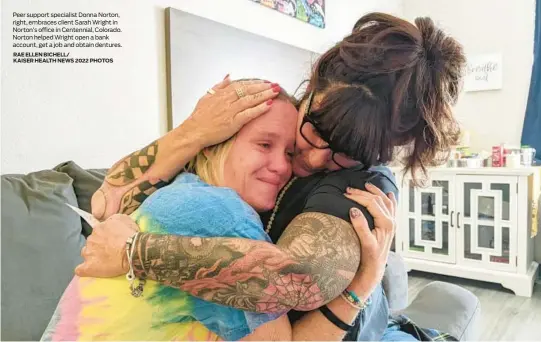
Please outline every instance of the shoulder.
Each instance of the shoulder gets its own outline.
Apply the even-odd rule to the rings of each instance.
[[[249,204],[245,202],[235,190],[227,187],[221,187],[210,185],[202,181],[197,175],[189,174],[189,176],[175,181],[173,184],[183,188],[189,196],[186,196],[186,200],[193,201],[195,205],[204,205],[210,207],[212,211],[217,211],[221,212],[225,210],[224,214],[242,215],[244,218],[248,214],[252,214],[258,217],[257,213],[255,211]]]
[[[365,184],[370,183],[376,186],[385,193],[393,192],[398,199],[398,188],[391,171],[386,166],[379,166],[366,170],[352,169],[342,170],[326,174],[314,187],[309,194],[306,200],[303,212],[317,212],[334,216],[340,218],[349,222],[349,209],[354,206],[360,207],[344,196],[347,187],[357,188],[366,191]],[[371,218],[367,217],[370,224]]]
[[[384,166],[378,166],[367,170],[349,169],[332,172],[325,175],[312,190],[309,196],[321,191],[334,189],[333,193],[338,193],[343,194],[348,186],[349,187],[364,189],[365,183],[370,183],[376,186],[386,193],[393,192],[397,195],[398,189],[394,177],[390,169]]]
[[[162,220],[178,220],[181,218],[188,221],[194,221],[196,218],[202,222],[217,224],[221,222],[222,227],[226,221],[230,227],[242,221],[243,225],[250,224],[254,226],[262,226],[260,219],[258,215],[253,208],[242,199],[237,192],[230,188],[213,186],[204,182],[196,175],[188,173],[184,173],[176,177],[171,184],[158,190],[144,202],[141,208],[143,212],[150,212],[153,216]]]

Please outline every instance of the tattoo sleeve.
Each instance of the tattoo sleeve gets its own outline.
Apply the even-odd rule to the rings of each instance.
[[[168,235],[142,234],[138,241],[134,257],[134,269],[139,277],[156,280],[166,285],[176,287],[188,292],[195,296],[212,302],[245,310],[260,312],[283,312],[293,309],[305,311],[313,310],[335,298],[344,290],[351,281],[359,265],[360,251],[358,239],[349,223],[336,217],[320,213],[303,213],[295,218],[287,228],[277,245],[260,241],[237,238],[203,238]]]
[[[116,163],[107,173],[105,180],[108,184],[114,187],[122,187],[135,182],[140,179],[142,182],[138,182],[121,197],[119,213],[126,214],[132,213],[139,207],[141,203],[155,191],[160,188],[168,184],[168,183],[162,180],[153,181],[141,179],[155,162],[158,151],[158,142],[155,141],[142,149],[133,153]]]
[[[168,182],[159,178],[151,176],[148,171],[155,164],[158,152],[159,141],[155,141],[142,149],[135,152],[122,159],[109,169],[104,182],[92,197],[92,212],[95,217],[99,219],[105,219],[115,213],[130,214],[136,210],[146,198],[158,189],[168,184]]]

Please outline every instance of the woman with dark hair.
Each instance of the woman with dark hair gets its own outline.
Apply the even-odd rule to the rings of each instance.
[[[263,242],[231,238],[206,238],[198,249],[206,250],[204,257],[189,253],[193,238],[170,235],[141,234],[133,249],[133,263],[126,262],[124,248],[137,227],[128,220],[107,220],[93,232],[83,253],[85,262],[75,270],[81,276],[111,277],[125,274],[131,267],[140,279],[151,279],[179,288],[205,300],[250,311],[271,312],[289,312],[294,339],[340,340],[348,332],[347,339],[380,339],[387,324],[388,308],[380,285],[394,231],[378,229],[385,219],[371,217],[366,208],[377,204],[392,208],[391,200],[385,196],[375,196],[352,189],[380,189],[380,194],[398,193],[392,175],[383,165],[393,159],[397,147],[405,149],[404,167],[415,175],[440,161],[457,141],[459,130],[451,109],[458,96],[465,58],[461,46],[435,26],[429,18],[417,18],[414,25],[391,15],[373,13],[362,17],[356,24],[351,34],[320,57],[315,67],[306,92],[298,104],[299,113],[293,171],[295,175],[282,190],[273,211],[260,215],[275,245],[271,245],[272,253],[257,253]],[[271,103],[273,85],[260,82],[247,83],[241,87],[232,86],[227,77],[200,100],[191,117],[167,135],[116,164],[92,199],[93,214],[102,220],[116,213],[130,213],[153,191],[167,184],[199,150],[227,139],[252,118],[268,110]],[[361,239],[362,259],[358,242],[354,237],[349,215],[351,206],[360,209],[374,230],[372,236]],[[242,279],[232,284],[222,278],[238,263],[246,263]],[[331,305],[330,300],[342,296],[344,305]],[[289,261],[282,267],[275,264],[275,257]],[[384,319],[373,323],[370,317],[376,317],[371,310]],[[196,278],[200,286],[188,286]],[[311,317],[296,322],[304,313]],[[372,308],[365,306],[372,295]],[[350,199],[365,201],[359,206]],[[200,271],[212,267],[212,272]]]

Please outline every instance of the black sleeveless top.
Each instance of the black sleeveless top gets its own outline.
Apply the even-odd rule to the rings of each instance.
[[[379,166],[368,170],[354,169],[341,170],[328,173],[320,173],[307,177],[297,179],[286,192],[279,205],[269,234],[273,242],[277,242],[289,223],[298,215],[305,212],[318,212],[332,215],[350,222],[349,211],[351,207],[356,206],[363,212],[371,229],[375,228],[373,220],[366,209],[343,196],[347,187],[365,190],[365,183],[369,182],[376,186],[385,193],[393,192],[398,200],[398,188],[395,183],[394,177],[389,169],[385,167]],[[360,327],[359,317],[355,321],[354,328],[346,335],[345,340],[356,340]],[[292,310],[287,314],[292,324],[303,316],[306,312]],[[272,211],[260,214],[264,227],[266,227]]]

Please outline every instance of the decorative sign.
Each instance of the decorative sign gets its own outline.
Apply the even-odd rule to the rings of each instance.
[[[321,28],[325,28],[325,0],[250,0],[260,4],[301,20]]]
[[[479,55],[469,56],[467,59],[467,67],[464,88],[465,91],[477,91],[498,89],[502,88],[502,54],[485,54],[483,55]]]

